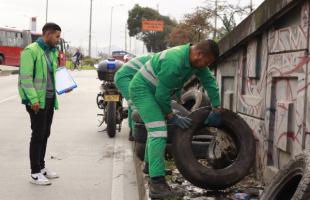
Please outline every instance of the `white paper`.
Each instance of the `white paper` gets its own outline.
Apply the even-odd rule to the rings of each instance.
[[[76,88],[77,86],[71,75],[69,74],[68,70],[64,67],[59,67],[61,68],[57,68],[56,73],[56,90],[57,94],[61,94],[68,90]]]

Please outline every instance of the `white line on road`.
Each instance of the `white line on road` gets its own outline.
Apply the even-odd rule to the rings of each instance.
[[[18,95],[13,95],[15,96],[12,96],[2,100],[0,100],[0,104],[3,103],[4,103],[13,99],[17,98]]]

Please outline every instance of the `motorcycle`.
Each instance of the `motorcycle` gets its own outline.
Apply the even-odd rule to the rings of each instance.
[[[123,107],[123,98],[114,83],[114,76],[117,71],[123,64],[121,61],[113,59],[108,59],[99,63],[97,70],[99,80],[103,81],[100,87],[100,91],[97,95],[97,100],[96,98],[97,105],[99,109],[103,110],[103,113],[98,115],[100,118],[99,123],[99,127],[105,122],[107,125],[106,130],[109,137],[114,137],[116,133],[116,130],[121,131],[122,120],[128,117],[128,110]]]

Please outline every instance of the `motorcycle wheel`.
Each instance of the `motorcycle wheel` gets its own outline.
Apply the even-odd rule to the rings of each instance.
[[[116,102],[108,102],[107,105],[106,117],[107,129],[107,133],[110,138],[115,137],[116,131]]]

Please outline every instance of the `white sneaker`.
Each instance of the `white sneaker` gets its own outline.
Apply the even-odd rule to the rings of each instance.
[[[59,178],[58,174],[55,172],[49,170],[45,168],[40,170],[42,171],[41,172],[46,178],[51,179]]]
[[[30,183],[38,185],[51,185],[51,182],[41,173],[34,173],[36,174],[31,174]]]

